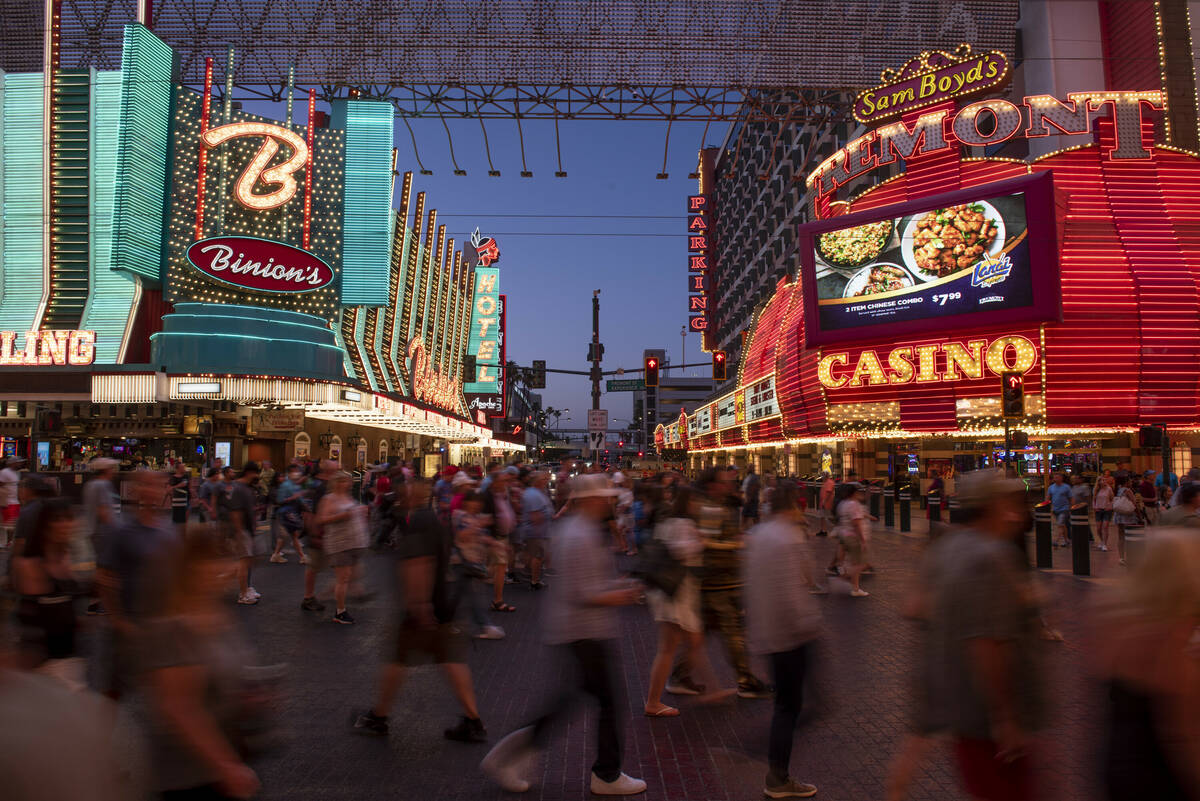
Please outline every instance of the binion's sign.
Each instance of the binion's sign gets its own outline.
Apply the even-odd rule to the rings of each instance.
[[[277,293],[302,293],[317,290],[331,283],[334,278],[333,269],[324,261],[308,251],[277,241],[245,236],[219,236],[197,241],[188,247],[186,253],[188,260],[201,272],[214,279],[244,290]]]
[[[88,330],[42,330],[25,332],[24,348],[16,346],[17,331],[0,331],[0,365],[45,366],[90,366],[95,360],[96,332]]]
[[[411,362],[411,372],[413,383],[413,394],[418,399],[450,411],[456,411],[458,407],[459,384],[453,377],[437,372],[430,363],[422,339],[415,338],[410,341],[407,352]]]
[[[1091,133],[1092,113],[1110,109],[1114,123],[1115,143],[1104,155],[1113,160],[1144,159],[1152,157],[1142,142],[1143,113],[1146,107],[1161,111],[1164,107],[1162,92],[1152,91],[1098,91],[1069,93],[1064,101],[1049,95],[1028,96],[1018,105],[1005,99],[986,99],[967,104],[953,114],[945,108],[922,114],[910,125],[901,120],[868,132],[835,152],[807,176],[806,183],[810,191],[823,196],[874,170],[897,162],[963,145],[980,147],[997,145],[1016,136],[1034,138],[1055,135],[1075,135]]]

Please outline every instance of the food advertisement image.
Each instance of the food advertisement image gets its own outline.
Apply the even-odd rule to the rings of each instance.
[[[1020,315],[1027,320],[1040,311],[1052,318],[1057,312],[1057,292],[1044,290],[1057,280],[1055,222],[1051,204],[1052,188],[1044,178],[1028,178],[934,198],[927,203],[899,205],[890,217],[885,209],[837,217],[801,227],[801,254],[810,337],[823,342],[900,326],[906,331],[934,329],[953,317],[965,323],[968,316]]]

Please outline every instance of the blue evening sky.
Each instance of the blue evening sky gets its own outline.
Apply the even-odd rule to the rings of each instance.
[[[686,196],[695,193],[697,182],[687,177],[695,168],[703,123],[676,123],[672,129],[665,181],[654,178],[662,166],[665,123],[618,121],[572,121],[559,124],[565,178],[557,178],[554,123],[550,121],[523,121],[526,162],[533,178],[522,178],[517,123],[512,120],[488,121],[487,132],[493,162],[502,176],[490,178],[479,121],[448,121],[458,164],[468,175],[455,177],[443,124],[437,119],[411,121],[421,161],[434,175],[420,176],[410,136],[402,121],[397,121],[395,141],[399,152],[399,171],[414,171],[414,190],[427,192],[427,208],[434,207],[458,246],[476,227],[495,236],[501,251],[501,289],[508,297],[508,358],[522,365],[544,358],[551,368],[587,370],[586,353],[591,336],[591,291],[601,289],[601,340],[606,347],[604,370],[641,367],[643,348],[666,348],[672,361],[679,364],[682,326],[686,323]],[[590,402],[590,383],[586,377],[548,374],[543,404],[572,411],[561,427],[584,428]],[[601,407],[610,410],[610,420],[629,419],[633,406],[630,392],[602,395]],[[698,335],[687,336],[687,361],[703,361]],[[726,127],[716,122],[708,130],[708,144],[719,144]],[[624,215],[630,219],[573,217],[569,215]],[[707,371],[696,367],[687,373],[698,376]]]

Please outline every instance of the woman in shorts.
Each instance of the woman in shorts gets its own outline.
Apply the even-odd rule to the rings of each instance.
[[[866,495],[865,487],[855,483],[850,494],[836,506],[838,523],[834,533],[845,552],[847,567],[843,576],[851,583],[851,597],[866,597],[870,594],[860,587],[861,576],[866,564],[866,550],[869,537],[869,519],[865,505]]]
[[[335,591],[336,611],[333,619],[335,623],[348,624],[355,623],[346,608],[346,598],[355,567],[361,554],[369,545],[366,517],[366,508],[356,502],[351,496],[351,478],[349,473],[340,471],[331,478],[329,492],[321,499],[317,514],[317,521],[323,528],[324,553],[335,573]]]

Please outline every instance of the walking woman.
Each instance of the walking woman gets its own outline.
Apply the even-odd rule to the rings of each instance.
[[[1130,482],[1126,476],[1119,475],[1116,479],[1116,486],[1113,503],[1113,521],[1116,525],[1118,536],[1118,554],[1121,565],[1126,564],[1126,526],[1140,525],[1141,521],[1137,512],[1137,493],[1129,486]]]
[[[671,672],[674,655],[683,641],[687,644],[687,659],[693,673],[706,688],[717,688],[717,680],[705,653],[699,579],[695,573],[703,566],[704,544],[691,517],[693,508],[691,490],[682,486],[675,491],[674,504],[668,516],[654,528],[653,537],[665,544],[672,557],[681,562],[688,568],[687,574],[674,595],[669,597],[660,589],[648,589],[647,599],[659,630],[658,650],[651,668],[648,696],[643,709],[648,717],[670,717],[679,715],[679,709],[661,703],[661,697]],[[721,691],[711,690],[699,698],[703,702],[711,703],[734,696],[736,688]]]
[[[77,620],[74,601],[83,591],[72,571],[70,552],[74,521],[70,505],[60,498],[42,502],[34,528],[21,553],[13,558],[14,588],[20,598],[17,615],[20,626],[20,650],[25,667],[50,673],[82,688],[84,679],[82,661],[76,658],[76,640]]]
[[[1097,479],[1093,496],[1093,507],[1095,511],[1099,549],[1106,552],[1109,527],[1113,518],[1113,510],[1114,492],[1110,473],[1106,470],[1104,475]]]
[[[843,575],[851,584],[851,597],[866,597],[870,594],[860,587],[861,576],[867,564],[866,554],[869,538],[869,520],[865,506],[866,490],[861,484],[854,483],[851,487],[851,493],[837,505],[837,514],[838,524],[834,531],[835,536],[845,550],[847,566]]]
[[[329,491],[320,501],[317,513],[317,522],[323,529],[324,552],[335,573],[335,594],[336,610],[333,619],[336,623],[352,625],[355,621],[346,610],[346,598],[355,567],[361,554],[370,545],[366,521],[366,508],[355,501],[351,495],[351,475],[344,471],[338,471],[331,480]]]
[[[249,715],[242,692],[249,652],[227,612],[224,597],[234,573],[235,562],[226,555],[222,538],[206,527],[190,525],[171,580],[166,584],[169,594],[164,616],[152,621],[144,641],[143,658],[150,704],[149,763],[156,770],[155,787],[163,799],[244,799],[254,797],[260,785],[256,774],[243,760],[232,734]]]

